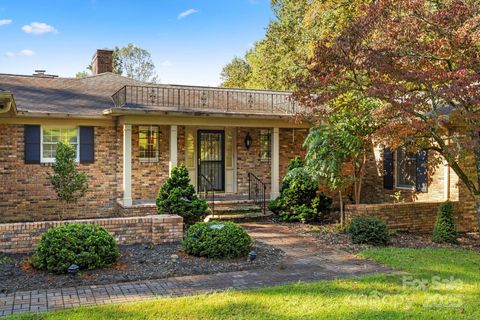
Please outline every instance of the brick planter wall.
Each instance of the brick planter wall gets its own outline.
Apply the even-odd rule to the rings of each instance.
[[[48,229],[69,223],[92,224],[99,225],[105,228],[108,232],[114,236],[118,244],[126,245],[135,244],[161,244],[178,242],[182,240],[183,236],[183,221],[182,217],[175,215],[149,215],[151,216],[99,219],[68,220],[58,221],[10,223],[0,224],[0,252],[11,253],[26,253],[34,250],[41,237]]]
[[[372,204],[346,205],[345,210],[345,217],[348,222],[355,216],[372,216],[377,217],[385,221],[389,228],[398,231],[408,232],[429,233],[433,231],[434,224],[436,219],[438,208],[442,202],[412,202],[414,203],[382,204]],[[454,201],[455,213],[455,220],[459,231],[466,232],[475,231],[477,227],[473,213],[462,209],[461,203]]]

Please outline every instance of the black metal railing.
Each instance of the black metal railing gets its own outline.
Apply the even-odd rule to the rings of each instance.
[[[199,192],[200,197],[204,199],[210,207],[212,215],[213,217],[215,213],[215,187],[211,180],[202,174],[199,175],[199,176],[201,180],[199,184],[203,187],[202,190],[198,190]],[[209,198],[210,196],[211,200],[209,202]]]
[[[291,92],[217,88],[185,86],[153,85],[151,86],[137,86],[127,85],[116,92],[112,97],[116,107],[120,108],[124,107],[153,106],[160,107],[171,110],[184,111],[198,111],[202,110],[224,112],[228,112],[293,115],[301,111],[299,105],[292,97]]]
[[[265,183],[260,180],[255,174],[249,172],[248,174],[249,194],[249,200],[253,200],[256,204],[260,205],[262,209],[262,212],[265,216],[266,212],[266,191],[267,187]]]

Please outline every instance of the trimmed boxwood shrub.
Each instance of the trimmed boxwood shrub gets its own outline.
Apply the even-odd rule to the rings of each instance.
[[[206,201],[200,198],[196,195],[194,186],[190,184],[190,180],[187,167],[183,165],[172,169],[171,176],[159,189],[157,199],[156,198],[157,212],[160,214],[176,214],[182,216],[186,225],[189,225],[201,220],[206,215],[207,205]]]
[[[432,238],[433,241],[439,243],[457,243],[457,232],[453,216],[454,210],[452,202],[447,201],[440,205],[434,228]]]
[[[82,224],[69,224],[50,229],[43,235],[32,257],[31,262],[33,267],[55,273],[66,273],[71,264],[75,264],[79,266],[80,270],[88,270],[105,267],[110,265],[116,261],[120,254],[114,239],[104,228],[96,225]]]
[[[213,258],[231,259],[247,255],[252,245],[252,239],[244,229],[238,224],[231,222],[222,222],[212,221],[210,222],[199,222],[189,227],[185,235],[182,245],[183,249],[189,254],[202,257]]]
[[[347,231],[351,237],[353,243],[360,244],[387,245],[390,241],[390,236],[388,228],[384,221],[380,219],[375,217],[363,216],[354,217],[351,222],[347,228]]]

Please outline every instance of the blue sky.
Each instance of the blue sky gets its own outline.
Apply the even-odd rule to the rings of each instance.
[[[161,83],[205,85],[217,86],[220,81],[219,75],[222,68],[234,55],[241,56],[257,40],[263,36],[267,25],[272,16],[269,0],[150,0],[146,1],[102,0],[0,0],[0,73],[32,74],[35,69],[46,69],[48,73],[71,77],[78,71],[82,71],[90,62],[96,48],[111,48],[124,45],[130,42],[151,52]]]

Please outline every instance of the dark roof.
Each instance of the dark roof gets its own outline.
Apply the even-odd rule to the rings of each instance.
[[[102,115],[103,110],[111,108],[114,106],[111,96],[122,87],[126,85],[141,85],[145,83],[111,73],[104,73],[82,79],[72,78],[57,78],[6,74],[0,74],[0,88],[10,92],[14,95],[18,111],[36,112],[43,113],[57,113],[89,116]]]

